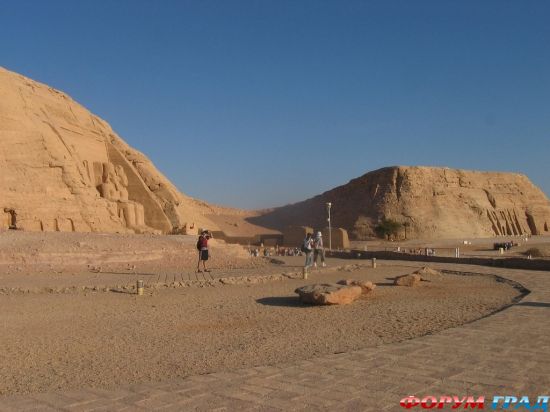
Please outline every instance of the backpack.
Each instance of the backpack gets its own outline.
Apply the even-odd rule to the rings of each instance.
[[[197,241],[196,247],[198,251],[199,250],[200,252],[201,248],[201,237],[199,237]]]
[[[309,240],[304,240],[301,246],[301,248],[300,250],[304,253],[310,252],[311,250],[312,249],[308,248],[309,242]]]

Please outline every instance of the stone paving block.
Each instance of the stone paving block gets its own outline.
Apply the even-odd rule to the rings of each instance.
[[[137,403],[143,400],[148,398],[148,395],[143,393],[134,393],[132,394],[127,396],[119,400],[119,401],[129,405],[137,405]]]
[[[79,405],[82,404],[82,405],[87,404],[93,402],[98,399],[94,396],[82,401],[76,401],[62,394],[58,393],[39,393],[35,394],[32,394],[28,397],[35,400],[37,405],[52,406],[50,407],[57,408],[62,407],[65,405],[72,404],[74,403]]]
[[[238,410],[248,410],[252,409],[260,404],[255,403],[242,399],[238,399],[224,396],[220,394],[211,394],[204,398],[200,408],[207,408],[208,410],[215,409],[229,409],[230,405],[234,406],[238,405],[240,409]]]
[[[219,380],[224,380],[228,381],[233,382],[242,378],[241,374],[234,372],[229,372],[225,371],[223,372],[219,372],[210,374],[210,377],[211,376]]]
[[[213,407],[217,408],[221,407],[214,403],[214,400],[211,398],[207,398],[203,399],[196,399],[192,402],[183,404],[181,404],[184,408],[185,411],[190,410],[197,410],[210,411]],[[231,411],[244,411],[249,410],[255,406],[252,402],[247,401],[233,398],[228,398],[223,401],[224,407]]]
[[[96,388],[89,388],[89,389],[77,391],[71,391],[63,394],[66,396],[73,399],[78,400],[83,400],[94,396],[100,398],[105,398],[114,400],[121,399],[132,394],[132,392],[128,390],[121,388],[110,389]]]
[[[262,374],[263,376],[267,376],[276,375],[281,373],[281,368],[272,366],[259,366],[253,368],[256,372]]]
[[[44,405],[40,405],[35,399],[27,398],[15,398],[11,400],[4,400],[0,398],[0,411],[3,412],[35,411],[39,408],[44,407]]]
[[[248,410],[251,412],[281,412],[281,409],[273,406],[265,405],[259,405],[254,407]],[[295,409],[298,410],[300,409]]]
[[[274,389],[261,386],[258,386],[251,384],[246,383],[241,386],[242,389],[247,391],[251,393],[255,393],[259,395],[267,395],[272,392],[273,392]]]
[[[228,389],[217,391],[216,390],[216,394],[224,396],[226,398],[233,399],[255,403],[264,403],[267,395],[263,395],[246,391],[241,388],[236,388],[234,389]]]
[[[303,403],[296,400],[297,398],[296,394],[291,394],[281,391],[274,391],[262,399],[262,403],[258,406],[266,407],[280,410],[284,411],[291,410],[303,410],[306,405]]]
[[[55,407],[58,410],[63,410],[73,412],[89,412],[103,409],[107,408],[107,409],[111,407],[114,402],[112,400],[103,398],[104,399],[95,399],[91,402],[87,403],[81,403],[74,405],[63,405],[61,404]]]

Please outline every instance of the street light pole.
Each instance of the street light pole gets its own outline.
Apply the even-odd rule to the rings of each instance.
[[[331,209],[332,203],[327,201],[326,206],[328,214],[328,219],[329,237],[329,251],[332,251],[331,238],[332,233],[331,228]]]

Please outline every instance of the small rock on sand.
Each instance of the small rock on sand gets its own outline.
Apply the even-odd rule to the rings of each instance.
[[[363,295],[364,294],[368,293],[374,290],[376,286],[373,282],[369,281],[365,281],[349,279],[344,279],[346,280],[341,280],[336,283],[340,285],[353,286],[357,286],[361,287],[362,291]]]
[[[422,279],[420,275],[415,273],[411,274],[396,277],[394,281],[394,284],[400,286],[405,286],[412,287],[416,286],[420,283]]]
[[[300,296],[300,300],[304,303],[310,303],[319,305],[348,304],[352,302],[362,294],[362,288],[358,286],[350,286],[335,284],[315,284],[301,287],[296,289],[295,292]]]
[[[442,273],[426,266],[412,273],[420,275],[422,280],[425,280],[430,281],[438,279],[442,277]]]

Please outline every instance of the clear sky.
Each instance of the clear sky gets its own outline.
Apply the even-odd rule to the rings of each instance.
[[[109,122],[123,139],[146,154],[184,193],[215,203],[248,208],[268,207],[303,200],[380,167],[399,164],[522,172],[550,194],[550,1],[495,0],[312,1],[290,0],[212,1],[0,0],[0,65],[65,91],[80,103]]]

